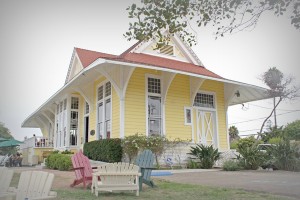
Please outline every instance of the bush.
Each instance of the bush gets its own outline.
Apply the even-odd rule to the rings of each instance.
[[[273,162],[275,166],[279,169],[291,171],[299,171],[300,169],[300,165],[299,167],[300,161],[299,149],[295,144],[291,144],[290,141],[286,140],[285,140],[283,141],[282,141],[278,144],[274,146],[270,149],[268,153],[272,156]]]
[[[236,171],[240,170],[240,167],[238,162],[233,160],[228,160],[224,162],[223,165],[223,170],[226,171]]]
[[[264,164],[265,160],[265,153],[261,152],[257,147],[258,145],[255,143],[250,146],[247,145],[238,147],[237,151],[240,155],[237,156],[237,158],[241,167],[245,169],[249,169],[254,170],[258,169],[258,167]]]
[[[238,144],[239,140],[232,140],[234,141],[230,142],[230,149],[237,149],[238,148]]]
[[[187,168],[190,169],[195,169],[200,168],[198,163],[191,159],[189,159],[187,164]]]
[[[192,155],[198,159],[200,168],[205,169],[211,169],[216,161],[220,158],[220,152],[218,152],[218,149],[214,149],[212,145],[208,146],[206,146],[202,144],[200,146],[199,144],[195,147],[191,147],[190,153],[187,153],[191,155]]]
[[[146,138],[146,136],[136,133],[136,134],[124,137],[124,138],[122,141],[122,143],[123,153],[127,155],[129,159],[129,163],[130,162],[138,155],[138,152],[145,148]]]
[[[100,161],[113,163],[111,162],[120,162],[122,158],[122,151],[121,140],[117,138],[112,138],[114,139],[105,139],[93,141],[84,144],[83,150],[84,154],[85,155],[90,159]]]
[[[55,152],[56,153],[51,153],[46,159],[46,166],[51,169],[57,169],[63,171],[67,171],[71,169],[72,165],[70,154],[63,154]]]

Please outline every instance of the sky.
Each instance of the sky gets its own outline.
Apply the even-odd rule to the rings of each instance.
[[[49,1],[32,1],[0,0],[0,80],[1,89],[0,108],[0,119],[11,132],[16,139],[23,140],[25,136],[30,137],[34,134],[41,135],[40,129],[21,128],[22,122],[50,97],[63,86],[67,73],[74,47],[78,47],[91,50],[113,54],[120,54],[137,41],[128,41],[122,36],[128,28],[128,21],[126,8],[135,0],[126,0],[120,1],[116,0],[104,1],[95,0],[85,1],[72,0],[59,1],[55,0]],[[294,76],[295,85],[300,85],[300,53],[300,31],[291,26],[290,21],[286,16],[276,17],[271,13],[264,13],[253,31],[244,31],[215,40],[211,27],[201,28],[192,25],[197,34],[198,44],[192,48],[206,68],[226,78],[259,86],[266,87],[258,77],[271,67],[276,67],[285,74]],[[264,117],[268,115],[273,104],[271,100],[264,100],[230,107],[228,113],[228,123],[237,127],[241,135],[255,134],[260,127]],[[300,118],[300,98],[294,101],[281,103],[277,111],[277,117],[278,125],[285,125]]]

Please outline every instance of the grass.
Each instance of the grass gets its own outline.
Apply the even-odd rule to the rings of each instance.
[[[237,189],[232,189],[213,187],[204,186],[187,184],[182,184],[170,182],[158,179],[155,179],[155,183],[158,187],[152,188],[145,186],[143,187],[143,191],[141,192],[139,197],[135,196],[135,192],[121,192],[119,193],[115,192],[111,193],[107,192],[100,192],[98,197],[91,193],[89,189],[86,190],[81,187],[79,188],[73,188],[53,189],[58,193],[58,197],[52,200],[90,200],[94,199],[109,200],[128,200],[135,199],[144,200],[148,199],[155,200],[178,200],[193,200],[197,199],[206,200],[238,200],[243,199],[266,200],[274,200],[293,199],[288,197],[277,196],[260,192],[253,192]],[[18,180],[20,174],[15,174],[12,182],[11,186],[17,186]]]

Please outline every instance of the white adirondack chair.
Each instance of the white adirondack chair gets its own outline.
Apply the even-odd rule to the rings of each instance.
[[[110,164],[106,164],[99,166],[97,172],[93,173],[92,188],[91,186],[92,193],[95,192],[96,196],[98,196],[98,192],[101,191],[110,191],[108,192],[125,190],[136,191],[136,196],[139,196],[139,176],[141,176],[141,173],[139,173],[139,167],[135,165],[127,163],[108,163]],[[100,181],[99,179],[98,177],[100,177]]]
[[[5,167],[1,167],[0,170],[0,199],[5,196],[12,195],[13,193],[9,191],[13,189],[9,187],[14,173],[14,171]]]
[[[46,172],[40,171],[22,171],[21,174],[18,185],[18,187],[13,189],[14,196],[16,196],[16,200],[22,200],[26,199],[30,200],[47,199],[54,198],[57,196],[57,192],[51,191],[50,192],[54,178],[54,174]]]

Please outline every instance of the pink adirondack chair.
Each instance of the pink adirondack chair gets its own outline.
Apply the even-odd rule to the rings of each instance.
[[[86,156],[84,156],[81,150],[80,151],[72,156],[71,160],[72,160],[73,167],[72,171],[73,169],[75,173],[75,179],[71,185],[69,186],[73,187],[82,183],[83,183],[84,187],[85,188],[92,183],[92,177],[93,169],[95,169],[98,167],[91,167],[89,160]]]

